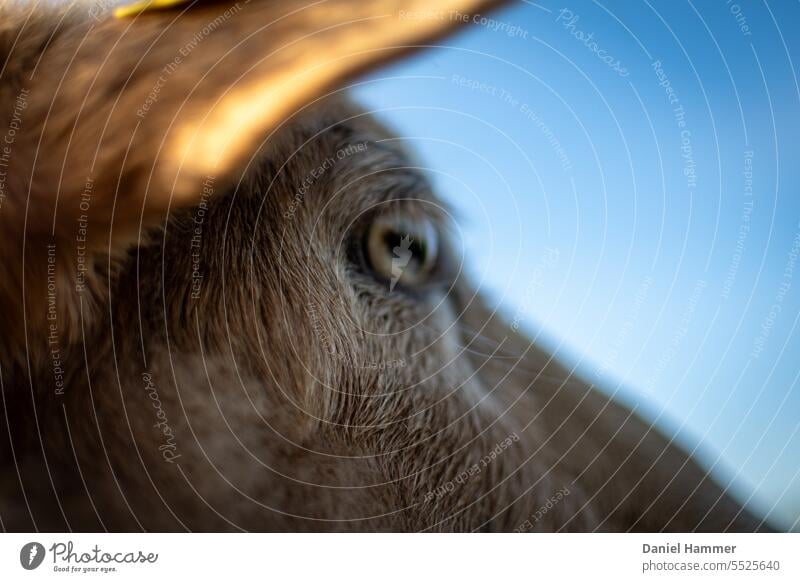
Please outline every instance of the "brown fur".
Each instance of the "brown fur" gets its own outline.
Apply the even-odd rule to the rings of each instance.
[[[252,132],[234,143],[236,154],[201,172],[196,162],[173,165],[187,150],[157,149],[187,127],[201,136],[220,130],[197,117],[223,105],[238,70],[213,68],[221,53],[289,9],[281,3],[254,3],[204,42],[169,80],[154,109],[139,123],[134,116],[161,65],[220,4],[190,14],[151,53],[146,49],[175,13],[94,24],[74,8],[62,13],[5,5],[0,40],[5,60],[0,95],[7,105],[29,83],[30,97],[13,150],[6,200],[0,208],[5,272],[0,288],[5,333],[0,345],[2,382],[0,516],[5,530],[107,530],[428,531],[757,530],[762,525],[721,491],[690,458],[630,412],[591,389],[487,309],[457,272],[439,289],[391,292],[352,259],[352,236],[379,206],[397,206],[445,225],[438,202],[391,134],[338,92],[316,101],[325,87],[403,50],[401,45],[443,34],[452,24],[376,32],[369,45],[348,40],[364,30],[347,28],[323,38],[328,55],[343,58],[367,47],[396,47],[352,62],[275,105],[267,103]],[[300,46],[276,64],[257,64],[270,49],[341,20],[340,12],[323,10],[283,23],[278,40],[251,40],[240,67],[259,66],[258,79],[269,79],[323,45]],[[93,177],[90,229],[91,268],[84,291],[75,291],[78,201],[88,175]],[[350,150],[298,198],[298,187],[322,161]],[[57,295],[56,335],[49,334],[48,275]],[[126,45],[121,58],[111,51],[112,69],[98,64],[116,38]],[[63,369],[63,395],[57,392],[53,348]],[[242,106],[262,98],[245,91],[228,106]],[[184,112],[181,103],[201,79],[201,88]],[[198,264],[203,275],[198,291],[191,274]],[[200,220],[200,246],[191,245]],[[65,70],[69,87],[56,89]],[[143,70],[132,65],[148,54]]]

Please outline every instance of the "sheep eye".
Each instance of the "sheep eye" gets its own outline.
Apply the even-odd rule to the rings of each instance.
[[[411,288],[421,286],[427,282],[437,263],[438,247],[438,238],[436,229],[430,220],[425,218],[410,218],[390,214],[377,217],[370,225],[367,231],[365,241],[366,250],[365,255],[369,267],[377,277],[388,282],[389,290],[393,291],[397,285]]]

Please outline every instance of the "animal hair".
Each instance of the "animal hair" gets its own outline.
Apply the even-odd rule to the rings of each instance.
[[[578,377],[489,308],[464,272],[448,237],[447,210],[394,133],[348,98],[346,80],[451,31],[456,22],[410,22],[396,16],[427,5],[421,2],[282,3],[254,0],[245,7],[219,2],[119,19],[74,5],[4,3],[0,9],[0,92],[6,129],[22,90],[24,105],[9,157],[0,216],[3,255],[0,430],[0,517],[6,531],[498,531],[755,530],[767,527],[727,495],[696,462],[652,426]],[[381,213],[390,211],[416,222],[429,221],[441,235],[442,256],[452,266],[427,288],[391,287],[363,261],[364,233]],[[489,10],[493,2],[443,2],[444,9]],[[156,98],[150,92],[166,74]]]

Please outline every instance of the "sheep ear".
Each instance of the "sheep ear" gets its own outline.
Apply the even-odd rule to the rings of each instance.
[[[171,10],[151,10],[125,18],[110,18],[55,38],[35,74],[28,116],[48,120],[39,135],[31,136],[39,155],[30,160],[32,205],[51,220],[57,211],[56,231],[63,222],[71,228],[80,212],[80,196],[90,176],[95,194],[90,215],[93,225],[109,225],[113,208],[115,227],[124,235],[125,219],[138,228],[140,215],[159,214],[166,208],[195,203],[207,176],[215,176],[217,187],[250,157],[262,140],[288,116],[347,79],[433,40],[470,20],[462,15],[482,10],[497,1],[443,0],[432,9],[429,0],[311,0],[300,1],[240,0],[236,3],[212,1],[181,4]],[[106,233],[94,227],[92,241],[106,244]]]
[[[0,82],[0,96],[16,93],[22,77],[25,115],[16,139],[6,184],[8,193],[0,212],[1,253],[22,258],[22,248],[45,250],[44,239],[57,243],[57,279],[72,289],[79,273],[75,259],[77,234],[90,261],[93,252],[115,252],[135,242],[142,227],[159,223],[170,209],[198,202],[210,177],[219,190],[235,178],[264,139],[293,113],[358,74],[427,43],[470,21],[469,14],[489,9],[497,0],[444,0],[432,7],[429,0],[262,0],[170,2],[159,0],[145,11],[129,10],[126,17],[87,18],[76,6],[56,18],[45,35],[40,18],[36,19],[43,54],[22,59],[31,70]],[[0,288],[1,310],[16,311],[22,302],[21,260],[9,260]],[[78,310],[65,290],[58,310],[68,318]],[[21,38],[30,34],[31,19],[18,18]],[[29,262],[25,268],[28,279],[46,277]],[[173,4],[169,9],[155,9],[158,4]],[[29,11],[44,10],[39,3]]]

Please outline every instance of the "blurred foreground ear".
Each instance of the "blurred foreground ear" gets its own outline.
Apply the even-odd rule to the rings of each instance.
[[[12,82],[16,87],[0,94],[24,95],[24,118],[16,134],[7,182],[8,195],[0,210],[0,246],[6,272],[0,285],[0,308],[6,312],[20,311],[22,287],[34,302],[45,301],[46,266],[52,270],[59,287],[58,310],[63,320],[59,330],[75,331],[70,320],[76,318],[75,279],[78,274],[76,238],[90,267],[94,252],[114,254],[136,241],[143,227],[161,223],[170,208],[192,205],[201,199],[206,182],[212,177],[215,190],[226,187],[266,137],[293,113],[358,74],[409,51],[471,21],[470,14],[489,9],[497,0],[370,0],[241,0],[237,2],[196,0],[177,4],[170,9],[132,10],[126,18],[88,18],[83,7],[74,6],[56,18],[45,33],[39,17],[34,31],[29,19],[18,18],[18,37],[40,37],[42,54],[27,58],[31,70],[13,79],[0,79],[0,89]],[[52,268],[43,257],[28,260],[23,281],[21,248],[42,254],[49,243],[56,243]],[[26,9],[37,14],[46,9],[41,3]]]
[[[80,212],[79,199],[89,177],[96,197],[91,204],[92,224],[110,224],[112,206],[116,215],[128,218],[138,227],[141,212],[158,212],[169,205],[192,205],[208,175],[223,179],[249,158],[268,133],[298,109],[350,78],[470,21],[462,16],[496,3],[477,0],[445,0],[431,4],[428,0],[333,0],[299,1],[241,0],[237,2],[196,2],[179,5],[174,10],[151,10],[123,19],[112,17],[65,32],[54,40],[35,73],[27,115],[47,121],[40,134],[32,135],[27,145],[35,149],[26,169],[32,173],[30,219],[42,215],[42,223],[30,224],[28,229],[51,223],[57,207],[56,231],[64,223],[71,231]]]

